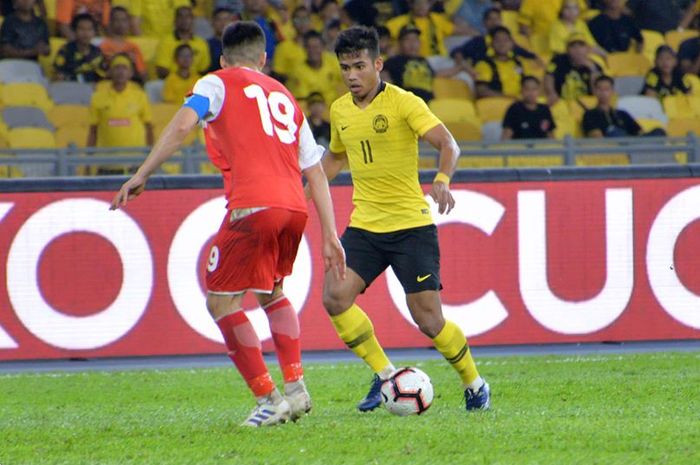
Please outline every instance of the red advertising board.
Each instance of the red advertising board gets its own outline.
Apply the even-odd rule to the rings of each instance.
[[[458,206],[449,216],[434,214],[440,234],[444,312],[462,327],[473,345],[686,339],[700,339],[700,211],[700,183],[692,179],[649,179],[645,180],[480,183],[452,185]],[[107,211],[113,192],[16,193],[0,197],[0,360],[211,353],[225,350],[204,306],[203,273],[209,242],[225,213],[219,189],[149,191],[120,212]],[[286,293],[300,314],[304,350],[338,349],[343,347],[321,306],[323,266],[319,256],[319,226],[313,210],[292,276],[285,283]],[[380,341],[389,348],[428,346],[430,342],[410,322],[400,285],[389,271],[375,282],[358,301],[373,320]],[[341,231],[351,211],[351,187],[332,188]],[[245,306],[267,349],[271,348],[265,316],[250,297]]]

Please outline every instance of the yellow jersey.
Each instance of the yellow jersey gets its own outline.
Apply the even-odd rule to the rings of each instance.
[[[385,233],[433,224],[429,206],[425,199],[418,178],[418,138],[441,123],[421,98],[392,84],[382,83],[383,88],[369,105],[362,109],[355,104],[350,93],[346,93],[332,104],[330,109],[331,129],[330,150],[335,153],[346,153],[354,186],[353,197],[354,208],[350,221],[350,226],[377,233]]]
[[[152,120],[151,108],[147,96],[138,84],[130,82],[122,92],[117,92],[111,84],[99,86],[92,96],[90,108],[90,124],[97,127],[97,147],[130,147],[146,145],[146,137],[145,124],[150,124]]]
[[[201,77],[199,74],[191,73],[189,78],[183,78],[176,72],[171,72],[164,81],[162,92],[163,102],[170,103],[183,104],[186,95],[191,91],[195,84]]]
[[[192,73],[206,74],[211,64],[211,60],[208,43],[202,38],[194,35],[191,40],[183,40],[176,37],[174,33],[170,33],[169,35],[162,37],[157,49],[154,62],[156,66],[169,69],[171,73],[177,71],[178,67],[174,55],[177,47],[184,44],[188,44],[192,49],[193,53],[193,60],[191,70]]]

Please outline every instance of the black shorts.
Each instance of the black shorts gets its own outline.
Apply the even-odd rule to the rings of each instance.
[[[387,233],[375,233],[352,227],[347,228],[340,239],[346,253],[347,266],[359,275],[364,281],[367,287],[390,265],[407,294],[430,290],[442,290],[440,279],[440,257],[437,230],[435,224]]]

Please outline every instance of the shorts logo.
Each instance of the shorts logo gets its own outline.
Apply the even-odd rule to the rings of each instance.
[[[375,117],[373,121],[373,129],[374,129],[376,133],[384,133],[387,131],[388,127],[388,121],[387,117],[381,114],[380,114],[376,116]]]
[[[215,271],[218,266],[220,253],[219,254],[219,250],[217,246],[213,246],[210,253],[207,265],[207,269],[210,273],[211,272]]]
[[[423,282],[429,278],[433,274],[428,274],[424,276],[417,276],[416,281],[419,283]]]

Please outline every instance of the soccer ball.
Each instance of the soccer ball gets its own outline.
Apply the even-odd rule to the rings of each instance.
[[[384,381],[381,387],[381,393],[383,402],[387,410],[393,414],[400,416],[405,416],[413,414],[420,414],[426,411],[432,403],[433,399],[433,387],[428,375],[419,369],[412,367],[406,367],[400,369],[393,373],[391,377]]]

